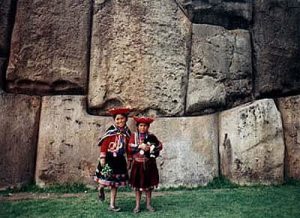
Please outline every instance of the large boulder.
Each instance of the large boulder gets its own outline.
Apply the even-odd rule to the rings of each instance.
[[[193,24],[193,30],[190,71],[187,95],[186,108],[186,112],[192,114],[197,114],[219,110],[226,107],[231,107],[245,102],[251,100],[252,82],[251,42],[249,32],[245,30],[233,30],[229,31],[221,27],[202,24]]]
[[[193,23],[210,24],[215,25],[222,26],[228,29],[247,29],[251,23],[252,19],[252,0],[225,0],[227,1],[219,0],[177,0],[182,6],[185,10]]]
[[[99,148],[97,142],[99,135],[104,134],[105,130],[112,124],[113,120],[111,117],[99,117],[90,115],[86,113],[86,98],[83,96],[70,96],[51,96],[43,97],[42,102],[41,118],[38,143],[38,148],[35,179],[37,184],[41,186],[58,183],[60,184],[69,183],[75,183],[94,184],[92,176],[95,171],[96,166],[99,155]]]
[[[286,95],[289,93],[299,93],[300,89],[300,64],[299,60],[300,54],[300,30],[299,26],[300,22],[300,1],[296,0],[265,0],[263,1],[254,1],[255,8],[252,38],[253,39],[254,55],[255,91],[256,97],[270,97]]]
[[[282,118],[283,122],[285,141],[286,150],[285,155],[285,174],[288,179],[295,179],[300,180],[300,95],[296,96],[288,97],[278,99],[279,110],[281,111]]]
[[[9,92],[37,94],[78,93],[82,94],[86,91],[89,51],[89,40],[91,5],[91,0],[73,0],[61,1],[57,0],[47,1],[19,0],[17,6],[16,18],[12,36],[9,64],[7,72],[7,87]]]
[[[152,132],[156,135],[163,144],[163,149],[160,156],[157,160],[157,164],[159,168],[160,178],[160,187],[181,186],[194,186],[205,185],[215,177],[219,177],[218,144],[218,118],[216,114],[212,115],[198,117],[166,118],[159,118],[151,125],[150,130]]]
[[[38,130],[39,124],[40,102],[40,98],[31,96],[22,95],[6,94],[0,90],[0,188],[17,187],[33,182],[35,169],[35,164]]]
[[[158,0],[140,0],[122,1],[112,0],[110,1],[96,1],[94,8],[91,54],[91,58],[88,103],[90,112],[97,114],[103,114],[104,110],[112,106],[121,105],[125,105],[133,107],[137,111],[146,114],[156,114],[168,116],[182,115],[184,111],[184,101],[186,92],[187,70],[187,57],[191,31],[191,24],[173,0],[168,0],[164,1]]]
[[[232,181],[239,184],[279,184],[283,182],[284,170],[284,147],[282,123],[280,114],[273,100],[269,99],[264,99],[228,110],[221,113],[219,119],[220,132],[219,144],[221,173]]]

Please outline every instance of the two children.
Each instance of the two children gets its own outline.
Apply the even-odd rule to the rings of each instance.
[[[159,179],[158,170],[156,164],[156,158],[162,148],[162,145],[159,141],[156,136],[152,134],[148,131],[151,123],[155,120],[148,117],[133,117],[136,122],[137,132],[131,134],[126,124],[129,111],[123,108],[112,108],[109,112],[114,117],[114,125],[108,129],[106,133],[101,139],[99,143],[100,149],[100,162],[94,180],[100,184],[99,193],[99,200],[104,201],[104,186],[110,187],[111,191],[111,196],[109,210],[117,212],[121,210],[115,204],[117,189],[120,186],[124,186],[125,182],[127,182],[127,172],[123,171],[126,169],[126,160],[124,163],[124,153],[127,152],[127,169],[131,170],[129,184],[134,188],[136,197],[136,205],[133,211],[135,213],[140,213],[140,204],[142,192],[146,192],[146,206],[147,210],[153,212],[155,211],[151,204],[151,196],[153,188],[158,186]],[[105,175],[107,172],[103,169],[107,168],[110,170],[110,178]],[[112,150],[112,145],[119,149]]]

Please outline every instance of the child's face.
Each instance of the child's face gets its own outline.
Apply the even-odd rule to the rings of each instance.
[[[149,125],[144,123],[139,123],[138,128],[138,132],[143,133],[147,133],[149,128]]]
[[[118,127],[122,128],[126,125],[126,121],[127,121],[126,117],[120,114],[118,114],[115,118],[115,125]]]

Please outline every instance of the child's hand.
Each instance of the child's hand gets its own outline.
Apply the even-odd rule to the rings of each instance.
[[[143,143],[139,145],[139,148],[145,151],[149,151],[150,150],[150,146],[147,145]]]
[[[105,159],[103,158],[101,158],[100,161],[101,167],[104,167],[105,163]]]

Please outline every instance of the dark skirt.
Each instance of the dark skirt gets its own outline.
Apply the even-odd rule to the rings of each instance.
[[[152,190],[153,188],[158,186],[159,180],[159,176],[155,158],[150,158],[144,162],[139,162],[135,160],[133,161],[133,165],[131,171],[129,182],[132,187],[137,191],[145,191]]]
[[[112,170],[112,174],[108,177],[106,177],[101,174],[102,168],[99,161],[94,178],[94,180],[100,184],[100,185],[114,187],[120,187],[125,186],[127,185],[128,177],[126,160],[124,156],[120,156],[114,157],[115,156],[109,154],[106,158],[106,162]]]

